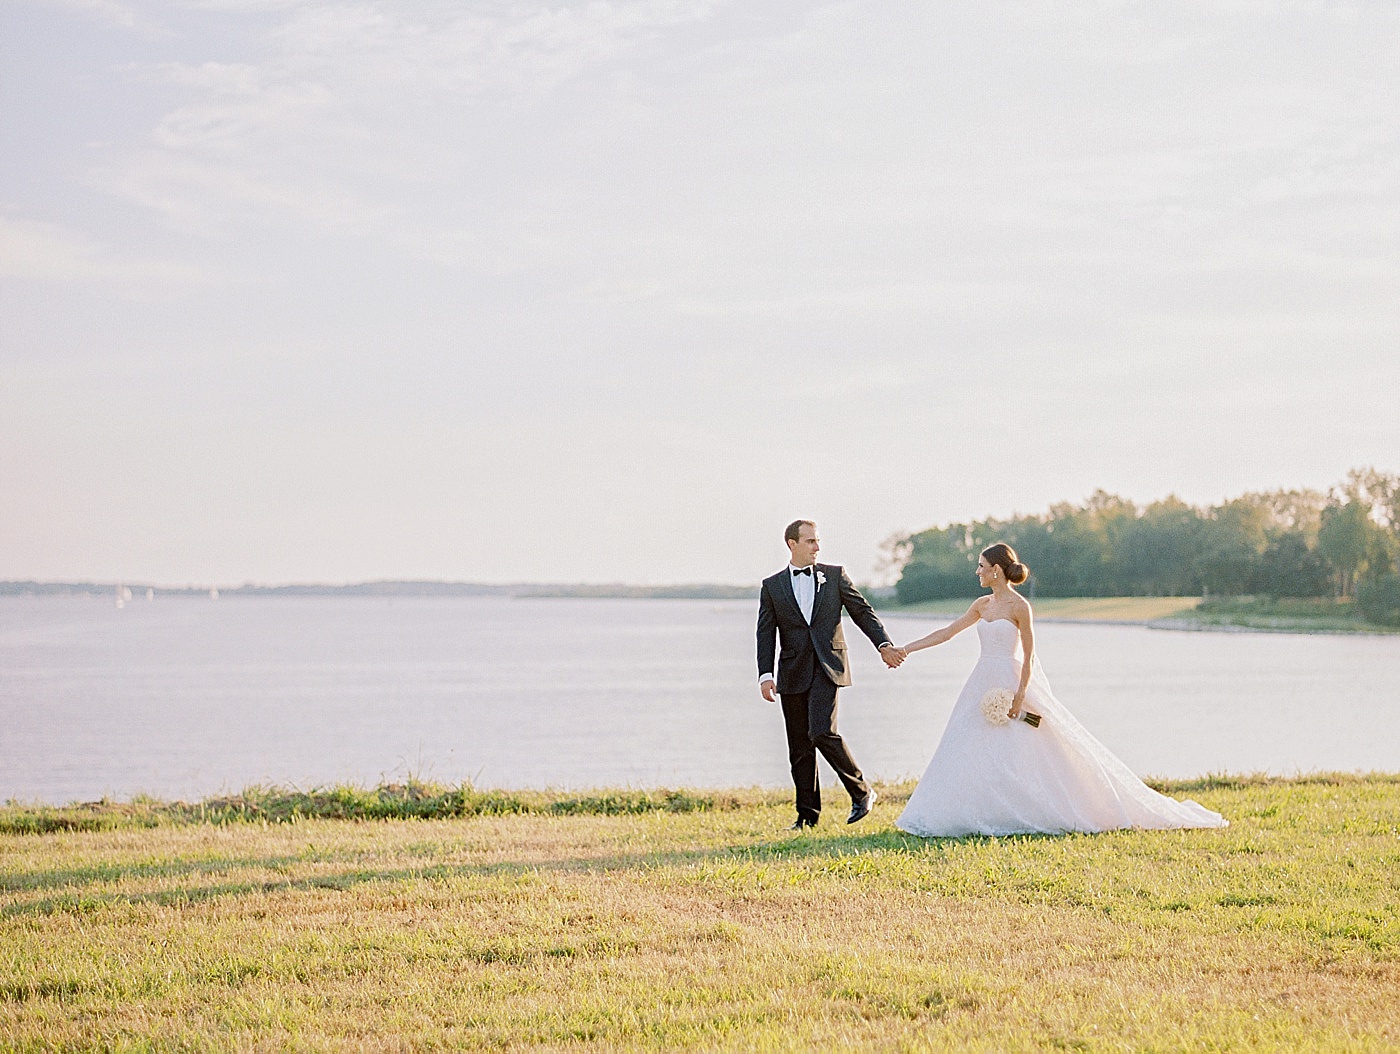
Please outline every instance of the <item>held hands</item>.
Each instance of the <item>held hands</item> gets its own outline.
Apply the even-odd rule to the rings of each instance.
[[[879,654],[889,669],[897,668],[907,659],[908,650],[891,644],[879,647]],[[760,691],[764,700],[770,703],[777,702],[776,686],[774,681],[769,678],[760,683]]]
[[[897,646],[890,644],[879,649],[879,653],[889,669],[898,668],[905,660],[908,654],[906,650]]]

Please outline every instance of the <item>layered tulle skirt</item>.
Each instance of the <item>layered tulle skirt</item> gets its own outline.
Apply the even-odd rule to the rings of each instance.
[[[996,689],[1016,689],[1021,673],[1021,659],[1013,654],[984,652],[957,699],[941,741],[896,826],[921,836],[1005,835],[1029,833],[1098,832],[1126,828],[1154,829],[1224,827],[1228,821],[1192,800],[1178,801],[1148,788],[1129,768],[1092,735],[1058,701],[1036,662],[1024,707],[1043,716],[1039,728],[1017,720],[1005,725],[989,724],[980,709],[983,696]]]

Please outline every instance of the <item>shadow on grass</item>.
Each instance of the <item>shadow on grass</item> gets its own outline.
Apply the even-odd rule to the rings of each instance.
[[[318,862],[316,857],[292,856],[112,865],[42,871],[6,876],[0,888],[14,892],[76,886],[73,892],[5,906],[0,912],[5,917],[67,913],[85,914],[116,906],[183,906],[233,896],[316,890],[346,891],[366,884],[411,881],[439,881],[457,878],[507,878],[534,875],[646,872],[657,868],[811,860],[831,860],[890,854],[940,856],[958,845],[1026,843],[1059,839],[1059,835],[1027,835],[1001,839],[979,836],[956,839],[926,839],[888,827],[862,835],[795,834],[770,841],[708,849],[626,854],[591,858],[574,857],[536,861],[508,861],[486,864],[438,864],[399,868],[361,868],[301,877],[187,886],[144,893],[89,891],[81,887],[129,878],[156,878],[277,870]]]
[[[286,871],[294,866],[323,861],[324,857],[296,855],[255,859],[245,858],[216,858],[123,864],[107,864],[0,875],[0,891],[8,892],[81,886],[131,879],[178,877],[193,874],[219,874],[251,869]]]

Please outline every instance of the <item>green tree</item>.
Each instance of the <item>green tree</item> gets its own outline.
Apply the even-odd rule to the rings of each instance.
[[[1104,594],[1105,540],[1092,504],[1080,508],[1066,502],[1051,507],[1046,521],[1039,551],[1031,547],[1022,554],[1036,577],[1038,595],[1055,596],[1091,596]]]
[[[1319,491],[1307,489],[1246,494],[1244,500],[1252,502],[1265,510],[1268,520],[1265,527],[1267,533],[1273,538],[1292,533],[1299,534],[1310,548],[1315,546],[1321,519],[1321,513],[1328,503],[1327,495]]]
[[[1373,624],[1392,627],[1400,627],[1400,577],[1393,573],[1372,578],[1362,583],[1358,591],[1357,605],[1363,617]]]
[[[1114,562],[1118,567],[1123,592],[1135,595],[1177,596],[1196,594],[1199,590],[1195,562],[1200,543],[1201,517],[1196,510],[1173,495],[1146,507],[1121,536],[1115,547]]]
[[[1198,554],[1196,562],[1197,576],[1203,591],[1208,594],[1239,595],[1253,592],[1260,579],[1260,558],[1268,543],[1268,529],[1271,519],[1268,507],[1255,496],[1247,495],[1213,508],[1202,521]]]
[[[1362,501],[1370,508],[1373,519],[1382,527],[1391,531],[1400,530],[1400,474],[1379,471],[1372,467],[1350,470],[1341,489],[1348,499]]]
[[[945,528],[932,528],[910,536],[907,543],[908,559],[896,587],[896,593],[901,603],[913,603],[926,600],[977,596],[980,591],[975,576],[976,558],[970,539],[968,525],[952,524]]]
[[[1378,558],[1385,562],[1386,541],[1381,527],[1372,519],[1370,506],[1358,497],[1352,500],[1338,500],[1323,510],[1318,538],[1318,550],[1334,571],[1337,595],[1344,597],[1353,597],[1358,578],[1366,571],[1369,563]]]
[[[1125,498],[1099,490],[1082,503],[1058,503],[1042,514],[954,524],[888,540],[884,568],[900,572],[898,594],[902,600],[966,597],[979,593],[972,572],[980,549],[1000,539],[1012,545],[1032,570],[1027,592],[1042,596],[1241,594],[1257,592],[1280,596],[1353,595],[1360,583],[1391,574],[1400,564],[1400,476],[1367,468],[1354,470],[1328,495],[1305,489],[1249,493],[1204,510],[1170,497],[1141,508]]]
[[[1315,597],[1327,595],[1331,591],[1332,576],[1330,567],[1318,551],[1308,546],[1306,537],[1302,531],[1291,531],[1277,537],[1262,554],[1256,587],[1259,592],[1275,597]]]
[[[1372,468],[1350,470],[1343,488],[1349,500],[1362,502],[1369,507],[1371,519],[1379,529],[1373,536],[1373,545],[1367,557],[1364,572],[1366,578],[1386,577],[1400,565],[1400,474],[1382,472]]]

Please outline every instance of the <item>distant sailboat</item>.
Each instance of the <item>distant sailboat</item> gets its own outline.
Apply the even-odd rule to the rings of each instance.
[[[125,603],[125,599],[123,595],[124,591],[124,587],[118,583],[114,590],[114,601],[116,609],[122,609]]]
[[[209,594],[211,599],[215,600],[219,600],[219,592],[217,588],[211,588]]]
[[[154,588],[148,587],[146,591],[146,599],[148,602],[153,601],[154,597]]]

